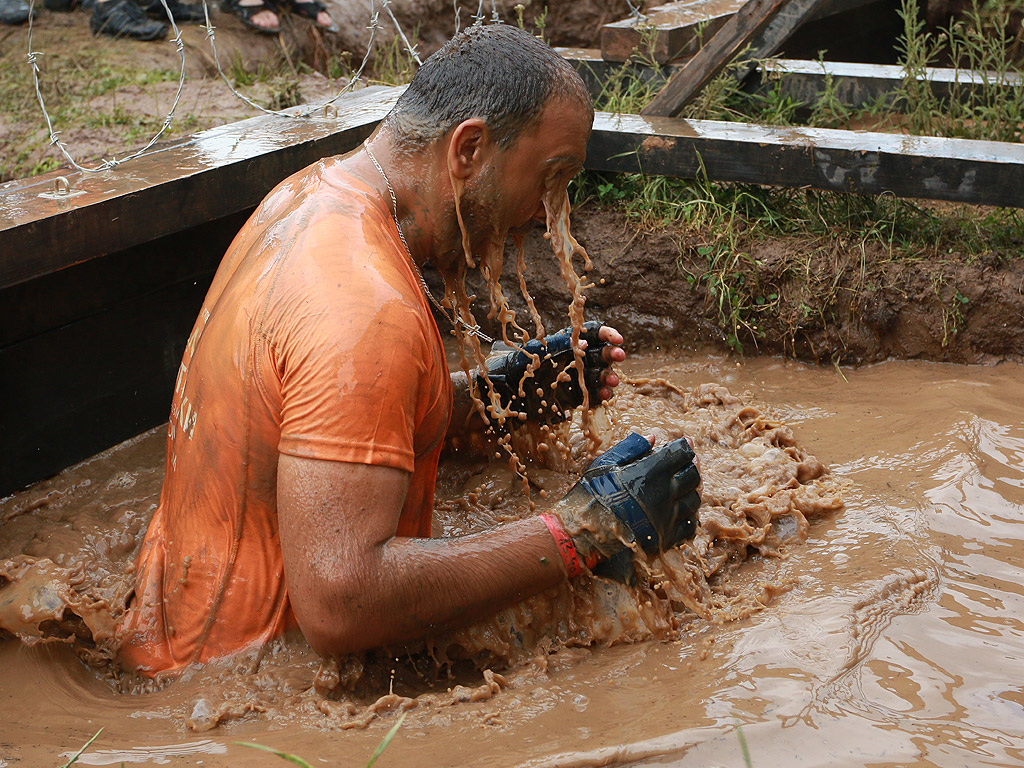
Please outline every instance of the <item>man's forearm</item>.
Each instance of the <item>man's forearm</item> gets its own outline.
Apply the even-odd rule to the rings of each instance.
[[[331,603],[322,607],[319,615],[332,618],[315,627],[302,626],[313,646],[323,653],[339,655],[379,646],[411,642],[432,632],[466,625],[555,585],[567,578],[565,568],[553,539],[542,519],[533,517],[475,535],[446,539],[392,538],[361,559],[360,574],[338,574],[336,588],[323,596]]]

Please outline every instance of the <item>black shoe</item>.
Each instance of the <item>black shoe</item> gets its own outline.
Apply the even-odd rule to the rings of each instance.
[[[0,0],[0,23],[10,25],[19,25],[28,21],[30,14],[30,5],[24,0]],[[32,7],[31,11],[33,19],[37,14],[36,9]]]
[[[165,0],[175,22],[193,22],[206,21],[202,3],[183,3],[178,0]],[[160,20],[167,20],[167,12],[159,0],[141,0],[140,5],[150,18]]]
[[[79,4],[78,0],[44,0],[44,4],[46,9],[57,12],[69,12],[75,9]]]
[[[140,40],[149,41],[160,39],[167,35],[168,25],[149,19],[133,0],[108,0],[104,2],[97,2],[90,19],[90,28],[93,34],[105,34],[117,37],[129,37]]]

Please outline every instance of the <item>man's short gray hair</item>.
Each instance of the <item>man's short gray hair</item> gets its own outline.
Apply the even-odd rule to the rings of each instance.
[[[497,145],[508,146],[525,129],[535,124],[544,108],[553,97],[575,100],[584,108],[593,111],[591,99],[582,80],[572,66],[541,40],[513,25],[496,24],[473,26],[456,35],[423,63],[385,121],[399,141],[420,146],[440,138],[464,120],[478,118],[483,120]]]

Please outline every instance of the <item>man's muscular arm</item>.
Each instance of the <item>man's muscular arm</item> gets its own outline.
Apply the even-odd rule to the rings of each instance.
[[[301,458],[281,454],[278,469],[278,514],[286,580],[293,609],[307,641],[321,654],[340,655],[378,646],[415,640],[433,630],[467,624],[561,582],[566,576],[559,552],[542,519],[535,517],[510,523],[479,534],[451,539],[413,539],[394,536],[409,484],[409,473],[394,468]]]

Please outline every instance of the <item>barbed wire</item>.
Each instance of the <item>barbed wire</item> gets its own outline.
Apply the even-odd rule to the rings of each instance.
[[[210,22],[209,9],[207,0],[202,0],[205,22],[202,28],[206,30],[206,37],[209,42],[217,71],[232,94],[252,108],[267,114],[292,119],[303,119],[313,117],[315,111],[324,111],[346,93],[351,92],[360,80],[370,57],[377,32],[380,28],[378,11],[376,10],[374,0],[369,0],[370,18],[370,35],[367,45],[367,49],[358,69],[351,77],[348,83],[331,98],[326,101],[310,105],[306,110],[295,112],[270,109],[259,104],[236,89],[222,68],[216,46],[215,31],[216,27]],[[384,0],[386,6],[391,0]]]
[[[646,20],[647,17],[640,9],[641,6],[634,6],[633,0],[625,0],[630,10],[630,15],[635,19],[639,21]]]
[[[160,0],[174,34],[170,41],[175,45],[180,59],[180,70],[178,84],[172,105],[157,131],[142,148],[123,157],[108,157],[94,166],[84,165],[76,161],[62,140],[46,107],[40,82],[41,68],[37,59],[45,53],[33,50],[33,22],[36,0],[29,0],[28,39],[27,59],[32,73],[36,97],[45,121],[51,145],[56,146],[70,166],[83,173],[96,173],[105,171],[146,154],[170,128],[184,88],[186,63],[186,57],[181,34],[166,0]],[[317,112],[327,115],[327,108],[344,95],[352,91],[361,80],[372,52],[377,35],[382,29],[375,0],[369,0],[369,37],[366,50],[358,68],[351,76],[347,84],[326,101],[314,103],[299,111],[274,110],[264,106],[237,90],[223,69],[216,45],[215,26],[211,23],[208,0],[202,0],[205,36],[209,43],[217,72],[232,94],[251,108],[266,114],[291,119],[306,119],[318,117]],[[387,13],[407,53],[419,65],[423,64],[415,43],[411,43],[391,8],[391,0],[380,0],[380,6]],[[472,16],[474,25],[485,24],[484,0],[479,0],[476,13]],[[503,23],[495,0],[491,0],[491,23]],[[455,15],[455,33],[459,32],[461,11],[457,0],[453,0]],[[633,17],[646,18],[631,0],[625,0]]]
[[[81,173],[95,173],[105,171],[142,155],[148,151],[170,127],[183,90],[185,78],[185,53],[180,31],[175,22],[166,0],[159,0],[170,22],[174,35],[171,41],[175,44],[180,58],[180,73],[178,85],[173,103],[161,126],[144,147],[122,158],[109,157],[96,166],[84,166],[75,160],[65,145],[59,138],[59,132],[54,129],[53,122],[46,108],[40,84],[40,67],[37,59],[44,54],[33,50],[33,21],[35,0],[29,0],[28,39],[28,62],[32,72],[35,92],[46,123],[51,145],[56,146],[70,165]]]

